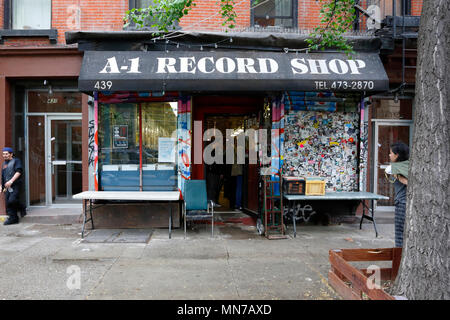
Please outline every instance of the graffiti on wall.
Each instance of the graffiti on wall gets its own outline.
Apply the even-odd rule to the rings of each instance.
[[[95,158],[95,152],[94,154],[95,148],[95,135],[94,120],[90,120],[89,122],[88,131],[88,166],[94,166]]]
[[[361,117],[360,122],[361,120],[360,126],[361,130],[360,135],[360,159],[359,164],[360,162],[359,173],[359,191],[364,191],[366,190],[368,162],[368,122],[364,121],[364,117],[365,113],[364,102],[361,105],[361,111],[360,113]]]
[[[191,179],[191,138],[192,134],[191,125],[191,120],[190,99],[180,99],[178,103],[177,135],[178,170],[179,172],[178,187],[183,193],[184,189],[184,181]]]

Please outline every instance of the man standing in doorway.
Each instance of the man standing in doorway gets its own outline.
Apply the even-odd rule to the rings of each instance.
[[[18,211],[22,212],[22,216],[26,215],[25,209],[20,202],[20,190],[22,181],[23,169],[20,159],[14,157],[13,148],[6,147],[2,149],[4,162],[2,166],[2,184],[1,189],[5,196],[6,211],[9,218],[4,223],[4,225],[16,224],[19,222]]]

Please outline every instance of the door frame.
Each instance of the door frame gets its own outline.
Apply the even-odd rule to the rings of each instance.
[[[45,164],[46,172],[46,205],[56,206],[53,202],[52,194],[53,186],[52,182],[53,180],[52,174],[53,176],[52,170],[51,137],[51,122],[54,120],[60,121],[69,120],[79,120],[81,127],[82,117],[74,114],[57,115],[51,114],[47,114],[45,118],[46,124],[46,128],[45,133],[46,137],[46,144],[45,148],[46,152],[45,159],[46,157],[46,166]],[[67,186],[69,185],[69,178],[66,182]],[[66,204],[63,206],[69,206],[72,204]],[[57,205],[62,207],[62,204]],[[66,161],[66,167],[68,164]],[[55,200],[57,197],[55,194]]]
[[[24,110],[24,124],[25,146],[25,187],[26,207],[30,207],[30,194],[29,167],[29,135],[28,120],[29,116],[43,116],[45,125],[43,138],[47,140],[45,143],[45,156],[44,154],[45,162],[45,187],[46,193],[44,205],[34,205],[35,208],[52,206],[53,207],[69,208],[74,207],[79,207],[79,204],[53,204],[51,190],[51,178],[48,182],[49,167],[48,158],[50,142],[48,137],[51,133],[51,127],[49,128],[50,121],[49,118],[59,117],[59,120],[80,120],[82,123],[82,113],[73,113],[51,112],[28,112],[28,92],[46,92],[46,89],[25,89]],[[53,89],[54,92],[78,92],[78,89]],[[48,191],[50,187],[50,194]]]
[[[378,192],[378,163],[379,133],[379,126],[409,126],[409,144],[410,150],[412,145],[413,129],[413,120],[384,119],[372,119],[374,131],[374,138],[373,149],[374,153],[372,171],[371,175],[372,175],[373,186],[374,194]],[[395,206],[378,206],[376,200],[374,204],[374,209],[382,210],[387,211],[393,211]]]

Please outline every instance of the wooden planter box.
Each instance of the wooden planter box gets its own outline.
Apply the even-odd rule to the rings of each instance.
[[[367,269],[359,269],[348,262],[392,261],[392,268],[380,268],[380,281],[387,280],[394,281],[397,275],[400,263],[402,250],[401,248],[384,248],[382,249],[342,249],[329,251],[329,257],[331,268],[328,275],[328,280],[330,284],[344,299],[351,300],[362,300],[366,299],[377,300],[400,300],[405,298],[396,296],[392,296],[386,292],[381,288],[369,288],[368,284],[373,283],[368,280],[373,271],[367,273]]]

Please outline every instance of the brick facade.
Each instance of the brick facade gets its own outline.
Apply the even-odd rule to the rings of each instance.
[[[411,3],[411,15],[416,16],[420,16],[422,11],[422,8],[423,0],[412,0]]]
[[[52,0],[52,28],[58,29],[58,43],[62,44],[65,43],[64,35],[66,31],[73,31],[77,30],[90,31],[117,31],[122,30],[123,22],[123,17],[128,7],[128,0],[116,0],[112,1],[108,0]]]
[[[57,45],[65,45],[65,32],[78,30],[87,31],[117,31],[122,30],[124,13],[129,7],[129,0],[52,0],[52,28],[58,30],[58,38]],[[180,26],[187,31],[197,30],[208,31],[224,31],[223,20],[219,12],[220,5],[217,0],[200,0],[188,15],[180,21]],[[298,29],[312,30],[320,21],[319,12],[322,1],[312,0],[298,0]],[[250,0],[235,0],[235,7],[237,14],[236,29],[240,30],[251,25]],[[15,39],[10,37],[4,41],[4,46],[42,46],[50,44],[48,39],[29,39],[21,37]],[[423,0],[412,0],[411,5],[412,15],[420,15]],[[3,29],[5,2],[10,0],[0,0],[0,25]],[[361,15],[361,27],[364,28],[365,18]],[[367,0],[362,0],[361,5],[365,8]]]
[[[16,79],[38,80],[45,79],[69,79],[75,82],[81,66],[82,55],[73,45],[67,46],[65,42],[65,31],[119,31],[123,29],[123,19],[125,12],[129,7],[129,0],[52,0],[52,9],[51,28],[57,30],[57,43],[52,45],[47,37],[8,37],[3,39],[4,43],[0,45],[0,147],[14,143],[13,124],[11,120],[13,106],[12,86]],[[222,25],[223,19],[219,12],[220,5],[218,0],[197,0],[197,6],[191,10],[190,14],[180,21],[180,27],[185,31],[222,31],[226,28]],[[319,24],[320,20],[319,13],[321,1],[317,0],[298,0],[297,12],[298,29],[311,30]],[[236,30],[241,30],[251,26],[251,0],[235,0],[235,9],[237,13]],[[411,14],[417,16],[421,14],[423,0],[411,0]],[[4,28],[5,3],[13,0],[0,0],[0,29]],[[83,116],[87,115],[87,98],[83,96]],[[83,169],[83,187],[87,188],[87,170]],[[0,215],[5,212],[3,199],[0,199]],[[361,28],[364,29],[365,18],[361,15]],[[362,6],[366,7],[367,0],[362,0]],[[88,157],[84,153],[83,164]],[[83,137],[83,143],[87,143],[87,138]]]
[[[4,28],[4,1],[6,0],[0,0],[0,28]]]
[[[222,26],[223,20],[220,14],[220,5],[217,0],[205,0],[201,1],[197,1],[197,5],[191,10],[189,14],[180,21],[180,25],[183,29],[190,30],[220,31],[225,28]],[[250,1],[242,1],[237,0],[235,9],[237,14],[236,25],[237,29],[250,26]]]
[[[122,30],[123,22],[123,17],[129,6],[129,0],[52,0],[52,13],[51,26],[58,31],[58,36],[57,45],[65,45],[65,32],[78,30],[89,31],[117,31]],[[20,45],[27,46],[43,46],[49,44],[49,40],[44,38],[40,39],[19,37],[5,39],[4,46],[16,46]],[[0,0],[0,26],[4,26],[4,9],[6,0]]]
[[[299,0],[298,3],[298,25],[299,29],[312,29],[319,25],[320,21],[319,13],[321,5],[321,1],[311,0]]]

